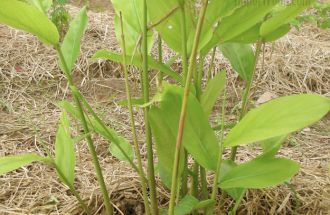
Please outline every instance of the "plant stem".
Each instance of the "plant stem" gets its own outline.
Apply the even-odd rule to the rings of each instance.
[[[257,65],[261,50],[262,42],[263,41],[259,40],[256,45],[255,59],[253,72],[250,80],[248,80],[246,84],[246,88],[242,99],[242,106],[240,116],[240,120],[245,116],[247,109],[247,108],[249,101],[250,93],[253,81],[253,77],[254,77],[257,66]],[[236,146],[232,148],[231,152],[230,159],[234,161],[236,157],[237,151],[238,146]]]
[[[99,183],[100,187],[102,193],[107,214],[112,215],[113,213],[113,207],[110,201],[110,199],[104,180],[100,164],[97,155],[96,150],[91,137],[87,123],[84,113],[83,109],[79,100],[79,99],[75,93],[73,93],[73,97],[77,107],[83,128],[86,138],[89,150],[92,157],[93,162],[96,173],[97,179]],[[59,45],[54,48],[57,50],[60,60],[62,63],[64,72],[67,78],[70,87],[75,87],[74,83],[66,62],[62,52],[59,46]]]
[[[156,189],[156,185],[155,181],[153,152],[152,141],[151,131],[148,117],[149,107],[144,107],[144,115],[145,131],[147,148],[148,170],[148,177],[150,193],[151,205],[152,214],[158,215],[158,209]],[[142,83],[143,97],[144,103],[149,103],[149,89],[148,66],[148,40],[147,36],[148,31],[147,14],[147,5],[146,0],[143,0],[143,29],[142,52],[143,63],[142,79]]]
[[[96,122],[101,125],[102,129],[103,129],[106,131],[107,135],[112,136],[112,135],[108,128],[104,123],[98,116],[93,109],[86,100],[80,93],[77,89],[76,87],[71,87],[71,90],[78,96],[80,100],[87,109],[87,111],[91,113]],[[139,173],[138,167],[137,167],[122,147],[114,142],[121,152],[131,165],[134,170]],[[147,180],[146,176],[144,175],[145,180]]]
[[[157,44],[158,48],[158,60],[161,64],[163,60],[162,45],[162,39],[159,33],[158,35],[158,40]],[[162,87],[163,75],[164,74],[160,71],[158,72],[157,81],[157,87],[160,88]]]
[[[214,63],[215,59],[216,49],[218,47],[214,47],[212,53],[211,59],[211,63],[208,70],[207,82],[209,82],[211,78],[212,74],[212,71],[214,67]]]
[[[234,206],[230,214],[232,215],[236,215],[236,212],[244,196],[246,192],[242,192],[241,196],[239,196],[239,197],[236,201]]]
[[[128,101],[128,105],[130,118],[131,128],[132,129],[133,141],[135,148],[136,158],[137,156],[139,174],[141,182],[143,198],[145,207],[145,211],[146,215],[150,215],[150,210],[148,197],[147,190],[146,185],[147,187],[147,182],[143,176],[144,176],[142,161],[137,136],[135,125],[135,121],[132,104],[131,99],[131,92],[128,78],[128,74],[126,60],[126,48],[124,32],[123,27],[122,15],[120,12],[120,19],[122,47],[123,52],[122,53],[123,63],[122,63],[125,79],[126,96]]]
[[[196,32],[193,45],[192,54],[191,53],[187,76],[182,103],[180,118],[179,122],[177,138],[176,142],[175,157],[172,176],[171,194],[169,206],[169,215],[173,215],[174,213],[175,199],[176,191],[178,180],[178,173],[180,158],[180,153],[182,145],[183,134],[185,122],[187,106],[188,99],[193,70],[194,70],[196,62],[196,58],[203,24],[204,23],[205,15],[208,3],[208,0],[203,0],[204,3],[201,9]]]

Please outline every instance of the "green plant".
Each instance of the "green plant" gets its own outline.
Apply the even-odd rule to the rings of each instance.
[[[95,168],[95,172],[101,189],[107,214],[113,214],[113,209],[104,181],[91,135],[97,133],[110,142],[109,150],[116,158],[128,162],[139,175],[146,214],[168,213],[169,215],[196,214],[201,209],[207,214],[213,213],[219,188],[231,196],[236,202],[231,212],[235,214],[247,189],[259,189],[277,185],[286,182],[299,171],[299,164],[295,161],[275,156],[289,134],[317,122],[330,111],[330,100],[323,96],[312,94],[293,95],[279,98],[250,110],[250,94],[261,48],[267,42],[275,41],[286,34],[291,28],[290,22],[303,11],[312,4],[312,0],[304,1],[296,0],[278,10],[279,0],[223,1],[201,1],[201,6],[192,0],[128,0],[124,3],[117,0],[112,0],[116,14],[115,19],[116,35],[122,49],[122,53],[116,53],[104,50],[98,51],[92,59],[107,59],[122,63],[124,73],[127,99],[123,104],[128,106],[134,146],[112,129],[100,118],[76,87],[72,79],[72,73],[80,48],[80,41],[87,24],[86,10],[82,9],[70,25],[61,45],[58,30],[48,19],[45,14],[36,8],[15,0],[3,0],[0,4],[0,22],[36,35],[42,42],[55,48],[59,56],[59,65],[66,77],[74,100],[74,104],[63,100],[59,105],[63,112],[55,146],[55,159],[49,152],[47,157],[28,155],[0,158],[0,174],[6,173],[34,161],[44,161],[55,166],[60,178],[71,190],[87,213],[91,213],[73,186],[74,170],[74,158],[73,141],[69,132],[69,124],[66,112],[79,121],[84,131],[82,138],[86,139]],[[226,126],[226,71],[221,71],[211,78],[210,72],[204,72],[204,58],[212,51],[212,61],[208,71],[213,70],[214,56],[217,50],[221,51],[245,83],[239,122]],[[141,107],[144,112],[145,143],[147,147],[147,175],[144,170],[135,128],[133,106]],[[153,145],[154,140],[158,162],[159,175],[163,185],[170,190],[169,208],[158,208],[157,193],[155,179]],[[237,146],[259,143],[263,150],[261,154],[244,163],[235,163]],[[138,68],[141,74],[141,98],[135,100],[131,98],[128,65],[132,65]],[[168,65],[162,62],[162,47],[160,41],[175,51],[182,61],[182,71],[175,71]],[[212,129],[209,119],[218,98],[223,93],[220,125]],[[150,99],[149,73],[152,68],[161,74],[158,78],[158,89],[156,95]],[[159,59],[155,60],[151,54],[151,48],[154,41],[153,32],[159,34],[158,45]],[[212,194],[208,194],[206,176],[213,173]],[[223,154],[225,148],[232,149],[231,159],[226,159]],[[195,161],[192,170],[187,162],[189,156]],[[208,73],[208,80],[204,89],[202,78]],[[147,194],[147,187],[150,191],[150,201]],[[19,16],[15,11],[24,11]],[[220,139],[215,133],[220,130]],[[165,81],[172,78],[172,84]],[[255,44],[254,52],[251,44]]]

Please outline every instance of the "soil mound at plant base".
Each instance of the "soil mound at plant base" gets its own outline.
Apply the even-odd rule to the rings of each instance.
[[[43,152],[40,142],[53,146],[56,126],[59,113],[56,102],[66,98],[71,100],[65,81],[56,65],[56,54],[51,48],[43,46],[32,36],[0,25],[0,155],[17,154],[29,151],[39,153]],[[311,127],[292,135],[279,154],[297,160],[302,166],[300,173],[291,180],[294,190],[287,186],[282,186],[256,191],[250,189],[239,211],[240,214],[293,214],[296,209],[297,214],[326,214],[330,209],[330,174],[328,170],[330,147],[330,116],[326,116],[322,121]],[[290,34],[274,44],[268,44],[263,51],[263,59],[258,66],[257,79],[258,84],[253,90],[254,100],[265,100],[265,93],[274,96],[279,96],[307,92],[314,92],[330,97],[330,32],[320,30],[310,25],[303,27],[300,31],[292,30]],[[99,49],[118,50],[112,23],[114,13],[110,10],[101,13],[89,12],[90,23],[82,44],[82,55],[74,72],[75,81],[92,104],[118,132],[130,137],[128,110],[117,103],[124,97],[123,74],[119,64],[103,61],[93,61],[89,58]],[[0,214],[81,214],[81,208],[66,187],[59,183],[54,171],[43,165],[32,165],[0,177]],[[127,214],[137,214],[144,209],[140,195],[138,177],[126,163],[120,162],[109,155],[107,142],[96,136],[97,148],[107,185],[116,204]],[[84,142],[77,145],[77,188],[86,199],[96,213],[102,213],[102,200],[93,171],[93,165]],[[230,89],[228,113],[234,109],[240,97],[239,92],[243,82],[232,71],[228,82]],[[258,154],[258,147],[240,147],[239,156],[247,159]],[[219,54],[216,58],[216,71],[225,68],[230,70],[228,62]],[[168,197],[168,192],[159,186],[160,204],[166,204]],[[139,92],[138,73],[133,71],[132,84],[136,83],[133,91]],[[165,48],[164,58],[168,59],[174,54]],[[228,208],[232,201],[228,198],[224,203],[224,208]],[[139,112],[136,122],[142,124],[142,116]],[[79,9],[69,6],[70,11],[75,14]],[[181,62],[176,62],[175,67],[179,67]],[[138,135],[142,137],[142,129]]]

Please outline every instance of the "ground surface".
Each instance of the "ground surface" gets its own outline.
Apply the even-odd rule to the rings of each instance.
[[[52,149],[57,122],[60,111],[56,106],[57,102],[64,99],[71,99],[66,83],[57,66],[56,53],[49,47],[45,47],[32,36],[0,25],[0,156],[30,152],[44,153],[42,142]],[[240,209],[240,214],[292,214],[296,208],[298,214],[330,214],[330,178],[327,166],[330,162],[330,115],[320,122],[291,136],[279,153],[301,163],[301,172],[293,178],[292,183],[298,195],[295,197],[288,187],[282,186],[258,191],[250,190]],[[330,33],[307,25],[299,33],[296,29],[279,41],[266,47],[264,53],[264,63],[260,62],[256,79],[257,84],[253,89],[253,98],[256,102],[260,97],[267,100],[271,97],[307,92],[314,92],[330,97]],[[118,47],[114,37],[112,21],[113,13],[111,9],[101,13],[89,12],[89,26],[82,44],[82,56],[79,60],[75,72],[75,81],[82,91],[110,126],[131,139],[128,118],[127,109],[118,105],[118,101],[124,97],[124,85],[119,65],[105,61],[96,62],[89,59],[96,50],[105,48],[114,50]],[[0,177],[0,214],[80,214],[81,210],[68,189],[59,182],[53,168],[37,163]],[[95,136],[97,149],[108,187],[117,206],[123,208],[136,208],[131,214],[138,214],[141,209],[140,195],[137,175],[131,171],[127,164],[116,160],[107,151],[108,143]],[[84,142],[76,145],[77,150],[76,187],[98,215],[102,210],[102,204],[91,161]],[[239,100],[242,83],[232,71],[229,78],[230,106],[227,111],[231,117],[235,118],[235,105]],[[239,158],[243,160],[256,155],[259,150],[255,147],[245,147],[239,149]],[[225,60],[218,53],[215,71],[225,68],[231,70]],[[165,203],[169,193],[159,185],[160,205]],[[97,11],[108,3],[98,0],[90,3],[90,8]],[[141,141],[143,140],[141,112],[137,112],[137,118]],[[75,13],[78,9],[70,6],[70,11]],[[138,84],[133,83],[136,93],[139,89]],[[133,71],[133,76],[138,77],[137,71]],[[229,199],[225,205],[231,204]],[[166,56],[172,54],[167,51]]]

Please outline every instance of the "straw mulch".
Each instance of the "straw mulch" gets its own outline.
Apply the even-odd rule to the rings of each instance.
[[[56,106],[57,102],[63,99],[71,99],[65,80],[57,66],[56,54],[52,48],[43,46],[35,37],[0,25],[0,156],[30,152],[44,154],[44,145],[53,150],[57,122],[60,111]],[[330,210],[330,174],[326,167],[330,162],[330,118],[328,115],[320,122],[291,136],[279,154],[300,162],[302,171],[290,181],[295,192],[285,185],[261,190],[250,190],[242,203],[239,214],[294,214],[295,209],[298,214],[327,214]],[[260,62],[256,79],[256,85],[253,89],[253,99],[261,103],[277,96],[308,92],[314,92],[330,97],[330,31],[322,31],[312,26],[305,26],[299,31],[295,30],[274,44],[268,44],[265,48],[263,58]],[[89,26],[82,43],[82,55],[78,62],[74,75],[77,84],[95,108],[103,117],[109,125],[128,138],[131,138],[128,118],[127,109],[118,105],[118,100],[124,97],[124,86],[120,66],[114,63],[102,61],[97,62],[90,60],[91,55],[100,49],[119,49],[114,36],[112,23],[113,11],[99,13],[89,12]],[[36,163],[0,177],[0,214],[81,214],[81,210],[73,195],[69,192],[67,187],[60,183],[53,169],[43,164]],[[138,177],[127,164],[112,157],[107,150],[108,143],[95,135],[95,142],[107,185],[116,207],[120,208],[123,214],[140,214],[143,209],[141,201]],[[102,213],[102,199],[97,184],[91,159],[84,141],[77,144],[76,187],[97,215]],[[219,53],[216,57],[216,71],[225,68],[229,70],[230,103],[232,107],[227,110],[235,118],[235,111],[231,112],[239,100],[242,83]],[[255,146],[240,148],[238,157],[242,160],[255,156],[260,150]],[[160,204],[165,204],[169,192],[159,185]],[[142,142],[142,115],[139,111],[136,115]],[[132,75],[132,82],[138,78],[136,70]],[[224,202],[226,207],[233,203],[229,199]],[[133,84],[134,91],[138,91],[138,84]],[[70,7],[71,12],[77,12],[77,8]],[[166,56],[172,55],[168,50]],[[142,146],[143,155],[146,151]]]

